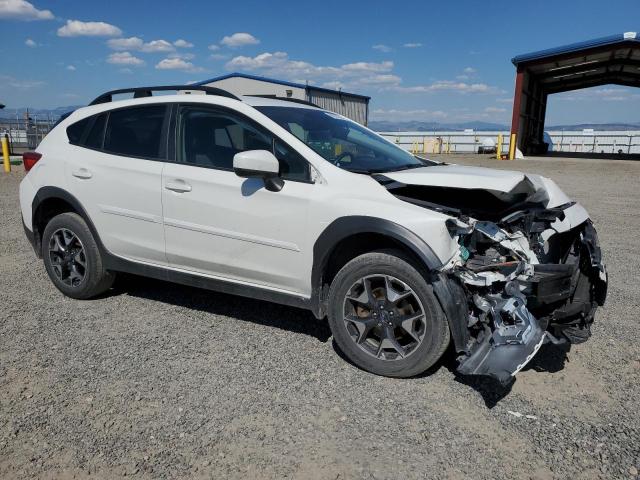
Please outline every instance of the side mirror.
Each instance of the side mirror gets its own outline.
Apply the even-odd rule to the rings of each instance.
[[[233,159],[233,169],[237,176],[244,178],[262,178],[267,190],[276,192],[281,190],[284,186],[284,182],[279,176],[279,163],[275,156],[270,152],[266,150],[251,150],[240,152],[235,155]]]

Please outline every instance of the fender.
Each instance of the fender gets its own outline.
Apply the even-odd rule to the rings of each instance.
[[[340,218],[331,223],[318,238],[313,249],[312,286],[311,309],[317,318],[323,318],[326,314],[326,289],[322,278],[330,256],[339,242],[355,234],[368,233],[380,234],[391,238],[410,250],[422,263],[430,275],[429,281],[433,288],[434,293],[444,312],[447,319],[456,351],[465,351],[468,340],[468,334],[466,326],[467,318],[467,301],[462,287],[452,279],[439,271],[443,266],[440,260],[424,240],[408,229],[391,221],[374,217],[362,216],[351,216]]]
[[[428,270],[433,271],[442,267],[442,263],[428,245],[418,236],[406,228],[391,221],[374,217],[364,216],[350,216],[338,218],[328,225],[315,242],[313,249],[312,284],[312,310],[317,318],[323,318],[326,313],[325,301],[326,294],[322,278],[330,257],[339,242],[353,235],[366,233],[381,234],[398,242],[407,248],[421,260]]]

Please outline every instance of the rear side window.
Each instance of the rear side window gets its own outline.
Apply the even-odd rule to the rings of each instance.
[[[134,107],[111,111],[108,118],[104,142],[104,150],[111,153],[128,156],[157,159],[161,158],[161,142],[166,109],[166,105],[152,105],[154,106]]]
[[[88,117],[77,122],[69,126],[66,130],[69,142],[76,145],[80,144],[80,142],[87,127],[91,121],[93,117]]]
[[[107,117],[107,112],[96,116],[95,115],[95,119],[82,146],[95,149],[103,149],[103,144],[105,129]]]

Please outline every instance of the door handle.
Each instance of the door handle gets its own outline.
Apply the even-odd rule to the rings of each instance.
[[[192,189],[191,185],[188,184],[182,180],[175,180],[173,181],[169,181],[165,183],[165,188],[168,190],[181,193],[190,192]]]
[[[80,168],[80,169],[72,171],[72,175],[75,177],[82,179],[88,179],[92,178],[92,173],[88,170],[85,168]]]

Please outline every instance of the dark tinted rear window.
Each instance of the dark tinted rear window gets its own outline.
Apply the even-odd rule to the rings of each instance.
[[[77,122],[71,125],[66,129],[67,133],[70,143],[74,144],[78,144],[81,140],[85,130],[91,120],[91,117],[88,117]]]
[[[135,107],[111,111],[108,119],[104,143],[104,150],[113,153],[125,156],[152,158],[160,158],[162,130],[166,109],[166,105],[152,105],[154,106]]]
[[[102,149],[107,116],[106,112],[95,117],[95,120],[93,124],[90,129],[86,139],[83,143],[83,146],[96,149]]]

